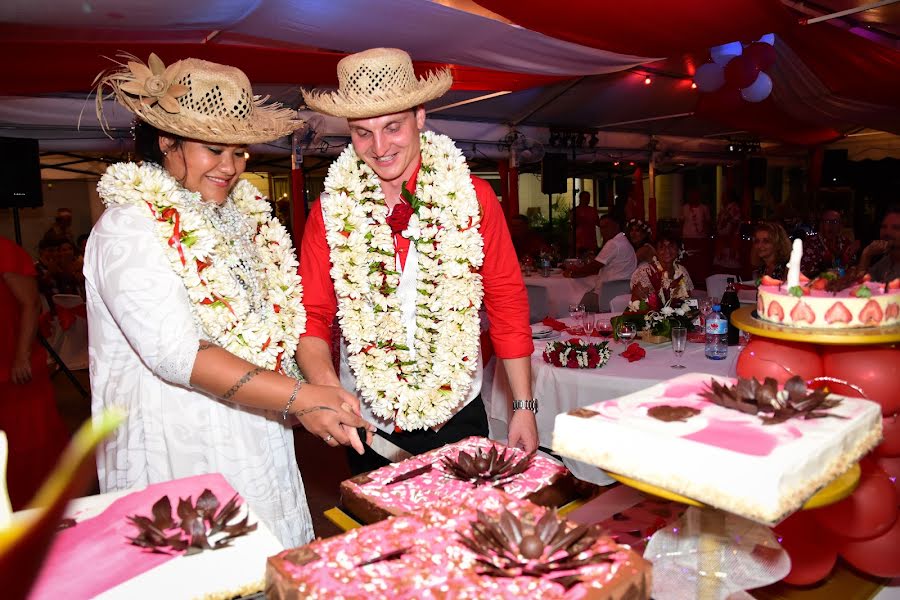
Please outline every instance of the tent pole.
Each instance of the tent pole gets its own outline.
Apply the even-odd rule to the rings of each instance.
[[[657,228],[657,204],[655,182],[655,153],[651,152],[649,164],[649,187],[648,210],[648,218],[651,230],[655,236]]]
[[[293,239],[295,250],[299,253],[300,247],[305,226],[306,212],[305,183],[305,176],[302,163],[302,150],[298,133],[294,132],[292,136],[292,159],[291,182],[291,215]]]

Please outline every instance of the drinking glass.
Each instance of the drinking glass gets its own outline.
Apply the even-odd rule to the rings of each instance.
[[[619,324],[617,332],[619,339],[627,344],[636,337],[637,333],[636,324],[627,322],[623,322]]]
[[[604,338],[608,338],[612,336],[613,330],[610,319],[598,316],[597,321],[596,319],[595,327],[598,331],[598,335]]]
[[[686,367],[681,364],[681,357],[686,347],[687,335],[687,329],[684,327],[676,327],[671,328],[671,338],[672,348],[675,354],[676,359],[674,365],[671,365],[671,368],[679,369],[683,369]]]
[[[596,323],[597,313],[589,312],[585,311],[582,316],[582,327],[585,335],[591,338],[594,334],[594,331],[596,327]]]
[[[569,305],[569,315],[573,323],[573,330],[577,331],[578,329],[583,327],[583,316],[585,312],[585,305],[578,303]]]

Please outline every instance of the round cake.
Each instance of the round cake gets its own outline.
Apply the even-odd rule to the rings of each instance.
[[[757,313],[760,319],[783,325],[802,328],[819,328],[836,329],[891,326],[900,323],[900,278],[886,284],[872,281],[859,281],[841,289],[835,289],[841,285],[822,277],[802,283],[791,290],[781,281],[765,277],[758,288]]]

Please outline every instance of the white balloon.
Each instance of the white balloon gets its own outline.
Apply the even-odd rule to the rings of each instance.
[[[720,65],[713,62],[709,62],[700,66],[697,70],[694,76],[694,81],[697,85],[698,89],[703,92],[713,92],[721,88],[725,81],[724,68]]]
[[[760,102],[768,97],[772,91],[773,83],[771,78],[765,73],[760,71],[755,81],[749,86],[741,89],[741,95],[743,99],[749,102]]]
[[[714,62],[722,66],[728,63],[735,56],[742,54],[743,46],[739,41],[737,41],[710,48],[710,54]]]

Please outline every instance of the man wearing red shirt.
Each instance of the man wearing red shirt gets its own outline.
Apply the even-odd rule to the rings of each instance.
[[[531,395],[530,354],[534,351],[529,328],[527,295],[499,202],[487,182],[472,176],[449,138],[423,132],[425,117],[424,102],[441,96],[453,83],[448,71],[417,79],[409,56],[401,50],[379,48],[348,56],[338,64],[339,88],[337,92],[303,92],[307,106],[319,112],[348,119],[352,145],[330,168],[325,192],[312,208],[305,229],[299,260],[308,322],[297,351],[298,364],[309,382],[355,389],[362,399],[363,416],[375,422],[380,435],[415,455],[472,435],[487,436],[487,417],[480,395],[482,366],[478,350],[479,321],[477,315],[483,294],[494,350],[505,366],[514,400],[508,443],[529,451],[537,448],[536,402]],[[337,312],[343,332],[340,375],[333,370],[330,351],[331,325]],[[348,452],[352,471],[359,472],[379,467],[385,462],[368,448],[363,458]]]

